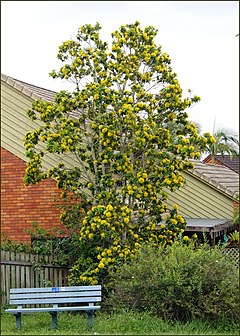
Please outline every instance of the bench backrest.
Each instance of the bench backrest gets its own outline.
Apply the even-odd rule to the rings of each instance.
[[[80,286],[58,287],[53,287],[31,288],[14,288],[10,289],[10,304],[20,306],[24,305],[41,304],[51,304],[55,305],[73,303],[78,303],[93,304],[101,301],[101,285],[97,285],[93,286]]]

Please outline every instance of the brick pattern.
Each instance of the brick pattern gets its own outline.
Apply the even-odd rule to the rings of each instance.
[[[31,225],[34,221],[38,223],[40,227],[47,229],[60,225],[59,217],[60,215],[60,210],[56,206],[55,198],[60,200],[61,189],[60,191],[56,186],[56,182],[50,179],[42,181],[38,184],[30,186],[24,186],[23,178],[25,171],[25,162],[10,152],[3,148],[1,148],[1,234],[5,233],[12,239],[16,241],[25,243],[30,242],[30,235],[24,230],[31,228]]]
[[[220,155],[215,155],[214,160],[214,164],[217,165],[221,165],[225,166],[235,172],[239,174],[239,155],[237,156],[230,157],[230,155],[226,155],[223,157]],[[212,164],[212,160],[211,155],[209,155],[203,160],[203,164],[204,163]]]
[[[218,165],[222,165],[224,164],[215,158],[214,161],[214,163],[212,163],[212,159],[210,155],[209,157],[207,157],[204,161],[204,163]]]

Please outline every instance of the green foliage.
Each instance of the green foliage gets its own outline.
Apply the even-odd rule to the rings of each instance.
[[[76,258],[76,252],[75,248],[78,237],[78,233],[70,233],[58,228],[54,228],[49,229],[41,228],[37,222],[33,222],[31,229],[26,230],[31,238],[31,243],[23,243],[14,241],[5,234],[2,235],[1,240],[1,249],[6,251],[15,252],[23,252],[28,253],[39,254],[41,257],[40,263],[35,265],[36,268],[45,263],[45,259],[44,256],[49,255],[56,257],[51,262],[63,266],[70,265]]]
[[[41,256],[50,255],[57,256],[55,261],[54,258],[52,262],[62,266],[69,265],[72,258],[75,253],[74,248],[74,240],[75,234],[70,234],[65,230],[57,228],[59,227],[54,227],[50,229],[41,228],[36,221],[32,225],[32,229],[29,229],[28,232],[30,234],[32,243],[31,246],[31,252],[34,253],[42,255]]]
[[[228,247],[233,246],[240,247],[239,242],[240,244],[239,239],[239,231],[235,230],[226,237],[228,237],[228,241],[227,243]]]
[[[32,245],[19,242],[16,242],[11,239],[4,233],[3,233],[1,237],[1,249],[6,251],[17,252],[23,252],[30,253],[31,251],[31,246]]]
[[[238,271],[231,261],[227,259],[218,246],[212,248],[204,244],[195,249],[191,245],[185,246],[179,241],[176,241],[170,246],[161,245],[157,248],[149,246],[144,246],[140,251],[137,257],[128,263],[125,263],[113,277],[114,284],[112,292],[105,304],[110,309],[133,309],[139,311],[148,311],[165,319],[172,319],[187,320],[196,318],[219,319],[224,318],[238,322],[239,304],[239,275]]]
[[[175,236],[185,228],[185,220],[177,213],[177,209],[167,205],[167,191],[175,191],[186,183],[181,172],[194,167],[190,159],[199,159],[201,150],[215,141],[209,133],[200,136],[195,124],[189,121],[185,110],[201,99],[197,96],[183,97],[181,88],[176,75],[172,70],[170,57],[154,41],[158,31],[152,26],[141,29],[139,22],[121,27],[113,33],[111,47],[101,40],[99,33],[101,29],[99,24],[92,26],[88,24],[80,28],[75,39],[64,42],[59,48],[58,59],[64,63],[60,70],[51,72],[52,77],[67,80],[75,84],[75,90],[71,92],[62,91],[56,94],[53,102],[35,101],[27,114],[31,120],[40,122],[41,126],[26,134],[25,139],[26,155],[29,159],[26,170],[25,179],[26,186],[46,178],[56,179],[58,187],[63,190],[62,197],[67,200],[69,195],[76,194],[76,202],[68,209],[62,213],[61,220],[68,227],[80,228],[79,250],[82,255],[72,270],[70,282],[74,284],[94,283],[101,282],[111,269],[134,256],[136,252],[143,242],[151,242],[157,245],[162,241],[171,244]],[[47,171],[43,171],[42,166],[45,156],[51,154],[58,155],[58,163]],[[78,164],[70,167],[67,163],[68,158],[74,156]],[[156,230],[156,224],[165,221],[159,230]],[[169,128],[177,130],[170,132]]]

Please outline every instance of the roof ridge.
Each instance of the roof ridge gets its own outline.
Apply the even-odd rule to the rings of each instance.
[[[23,93],[34,100],[39,99],[43,99],[52,101],[56,92],[42,87],[19,80],[7,75],[3,74],[1,74],[1,80],[19,91]]]
[[[26,82],[23,81],[18,79],[11,76],[5,75],[6,74],[1,74],[1,80],[5,81],[6,82],[8,81],[4,79],[4,76],[7,80],[9,78],[17,82],[25,84],[31,86],[44,90],[49,91],[55,93],[57,92],[50,89],[45,88],[37,85]]]

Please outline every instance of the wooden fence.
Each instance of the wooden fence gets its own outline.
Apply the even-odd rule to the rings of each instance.
[[[46,287],[63,287],[67,285],[68,268],[60,266],[53,264],[53,260],[57,259],[53,256],[42,256],[35,254],[11,252],[7,251],[1,251],[1,301],[3,305],[9,302],[9,292],[10,288],[15,288]]]

